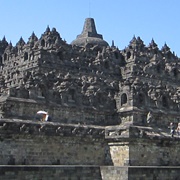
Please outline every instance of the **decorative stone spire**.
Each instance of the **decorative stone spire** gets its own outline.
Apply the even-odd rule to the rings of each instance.
[[[52,36],[57,37],[55,39],[59,38],[61,40],[60,34],[57,32],[56,28],[53,27],[51,33]]]
[[[56,33],[56,31],[57,33],[56,28],[53,27],[52,30],[53,33]]]
[[[166,52],[170,51],[170,49],[166,43],[165,43],[163,47],[162,46],[162,51]]]
[[[130,44],[132,44],[136,43],[137,39],[136,40],[135,34],[130,42]]]
[[[143,42],[139,36],[136,38],[134,35],[132,39],[130,42],[129,47],[133,48],[134,49],[141,49],[145,46]]]
[[[48,34],[50,31],[49,24],[46,29],[45,34]]]
[[[140,37],[138,35],[137,40],[138,44],[144,45],[144,43]]]
[[[83,30],[80,36],[83,36],[96,37],[102,38],[102,35],[98,34],[97,33],[94,20],[93,18],[87,18],[85,21],[84,25]]]
[[[114,40],[112,40],[112,44],[111,47],[115,47],[114,42]]]
[[[102,35],[97,33],[95,23],[93,18],[87,18],[85,21],[82,33],[81,34],[77,36],[76,40],[75,40],[70,44],[80,46],[85,46],[86,44],[95,45],[108,46],[108,43],[107,42],[103,40],[103,36]]]
[[[22,46],[26,43],[25,42],[21,36],[19,40],[16,45],[17,46]]]
[[[33,43],[37,41],[38,41],[38,39],[34,32],[33,32],[31,36],[30,35],[28,43]]]
[[[0,54],[4,52],[4,51],[8,45],[8,42],[6,40],[5,35],[2,40],[1,42],[0,40]]]
[[[154,48],[158,47],[157,46],[157,45],[152,37],[151,44],[150,42],[149,47]]]
[[[10,48],[14,47],[12,46],[12,42],[10,40],[10,44],[9,42],[8,46]]]
[[[12,51],[13,47],[11,40],[10,42],[6,48],[5,51],[6,52],[8,53]]]
[[[5,35],[2,40],[2,43],[4,43],[8,44],[6,40]]]

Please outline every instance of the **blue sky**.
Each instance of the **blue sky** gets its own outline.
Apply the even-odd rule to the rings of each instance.
[[[14,46],[20,38],[22,36],[26,42],[34,30],[39,39],[41,35],[49,24],[50,29],[51,28],[55,27],[63,39],[70,43],[75,39],[77,35],[81,34],[85,18],[90,17],[95,18],[96,27],[99,34],[102,34],[104,39],[111,45],[112,40],[115,40],[115,45],[122,49],[128,45],[133,36],[140,36],[146,46],[148,45],[153,37],[160,50],[166,41],[172,52],[174,51],[180,58],[180,0],[0,0],[0,8],[1,6],[0,15],[1,19],[0,32],[0,40],[5,35],[8,42],[12,42]]]

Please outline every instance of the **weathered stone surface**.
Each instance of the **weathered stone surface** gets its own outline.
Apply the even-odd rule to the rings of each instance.
[[[0,105],[1,117],[17,117],[25,119],[32,118],[35,112],[41,107],[49,111],[52,117],[57,120],[63,122],[67,122],[108,125],[129,122],[136,124],[141,124],[145,123],[148,112],[151,111],[154,117],[152,123],[158,122],[158,125],[167,125],[171,119],[177,123],[179,117],[179,105],[180,89],[179,80],[180,76],[179,69],[180,63],[179,58],[172,53],[166,43],[160,51],[153,39],[147,48],[139,37],[133,37],[128,47],[123,50],[119,50],[116,46],[103,46],[97,42],[92,46],[85,45],[81,46],[71,46],[61,39],[60,35],[54,27],[51,31],[49,26],[39,39],[33,33],[26,44],[21,37],[15,48],[4,39],[1,42],[1,58],[0,81]],[[92,36],[99,36],[96,31],[93,19],[88,19],[81,36],[85,37],[90,30]],[[10,101],[11,97],[15,99]]]
[[[180,160],[178,154],[180,138],[175,134],[173,138],[169,134],[168,124],[172,121],[176,127],[180,120],[180,60],[170,49],[166,43],[160,50],[154,40],[146,47],[140,37],[133,37],[126,49],[120,50],[113,43],[110,47],[97,32],[93,18],[88,18],[85,23],[83,31],[71,45],[63,40],[55,28],[47,28],[40,38],[36,37],[34,31],[26,43],[21,37],[15,46],[6,42],[5,36],[0,42],[0,164],[7,165],[57,164],[66,165],[86,165],[111,166],[112,171],[105,167],[101,171],[103,179],[141,179],[140,174],[149,179],[165,179],[165,174],[170,179],[176,179],[179,169],[174,167],[179,165]],[[35,115],[38,110],[46,110],[52,118],[52,122],[44,123],[36,120]],[[6,179],[11,178],[16,172],[21,177],[16,171],[11,170],[6,172],[2,170],[2,176]],[[171,168],[154,170],[156,166],[166,166]],[[80,179],[79,171],[72,179]],[[33,179],[32,175],[28,174],[26,178]],[[99,178],[95,171],[94,179]],[[146,167],[141,170],[141,166]],[[123,167],[118,169],[119,165]]]
[[[30,180],[38,179],[49,180],[60,180],[58,179],[65,180],[77,180],[81,179],[86,180],[99,180],[101,179],[101,175],[99,166],[56,166],[58,165],[50,166],[38,166],[32,165],[34,166],[29,166],[25,165],[27,166],[0,166],[0,177],[4,180],[17,180],[21,179]]]
[[[93,18],[87,18],[85,21],[83,30],[81,34],[76,37],[78,38],[71,43],[73,45],[82,46],[82,47],[86,45],[87,47],[87,45],[92,47],[98,44],[98,45],[106,47],[107,45],[108,47],[108,43],[105,41],[103,39],[102,35],[98,34],[97,33],[94,20]]]
[[[104,128],[95,126],[74,125],[70,125],[59,123],[47,123],[27,121],[11,120],[0,121],[0,165],[24,165],[22,164],[30,165],[43,165],[41,164],[52,165],[58,164],[65,165],[103,165],[105,162],[105,151],[106,143],[104,137]]]
[[[152,179],[159,180],[178,180],[179,176],[180,168],[178,167],[173,167],[171,166],[167,168],[168,167],[162,166],[157,166],[151,167],[153,166],[148,166],[144,167],[144,166],[118,167],[120,166],[116,167],[109,166],[107,167],[101,167],[101,171],[102,177],[103,180],[141,180],[139,179],[146,180],[154,180]]]

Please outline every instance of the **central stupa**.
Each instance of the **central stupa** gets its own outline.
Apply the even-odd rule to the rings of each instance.
[[[70,44],[75,45],[82,47],[88,44],[93,46],[96,45],[104,46],[108,46],[108,43],[107,42],[103,40],[103,36],[102,35],[97,33],[95,23],[93,18],[86,18],[85,21],[82,33],[79,36],[78,34],[77,38]]]

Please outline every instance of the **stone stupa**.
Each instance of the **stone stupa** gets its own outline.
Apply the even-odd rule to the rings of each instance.
[[[108,43],[107,42],[103,40],[103,36],[102,35],[97,33],[95,23],[93,18],[86,18],[85,21],[82,33],[79,36],[78,34],[77,38],[70,44],[75,45],[82,47],[86,45],[87,44],[89,44],[93,46],[96,45],[104,46],[108,46]]]

